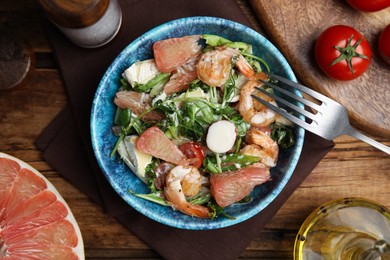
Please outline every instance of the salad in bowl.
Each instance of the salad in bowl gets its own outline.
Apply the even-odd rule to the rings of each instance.
[[[108,70],[99,87],[93,106],[91,126],[94,149],[101,167],[115,190],[131,205],[144,214],[162,223],[182,228],[199,229],[217,228],[237,223],[254,215],[271,202],[288,181],[297,162],[304,135],[288,121],[253,99],[254,94],[276,105],[275,101],[260,92],[255,88],[264,88],[269,91],[261,81],[275,81],[267,75],[273,71],[274,64],[258,53],[252,40],[230,38],[231,34],[221,30],[210,30],[210,24],[208,28],[196,27],[178,32],[174,30],[167,35],[151,31],[144,36],[147,40],[132,62],[123,62],[124,55],[135,54],[124,51],[116,59],[123,61],[115,65],[114,74]],[[242,27],[250,29],[230,21],[208,17],[205,22],[213,23],[217,21],[228,27]],[[102,111],[98,105],[104,97],[104,104],[109,104],[109,113]],[[104,113],[105,123],[98,126],[96,120],[103,117],[99,113]],[[159,30],[172,30],[168,23]],[[174,22],[189,23],[185,18]],[[115,168],[108,167],[116,164]]]

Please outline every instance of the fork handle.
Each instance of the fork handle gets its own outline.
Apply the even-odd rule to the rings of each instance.
[[[348,132],[348,135],[352,136],[369,144],[386,153],[389,155],[390,155],[390,147],[378,142],[371,138],[361,133],[355,129],[351,127]]]

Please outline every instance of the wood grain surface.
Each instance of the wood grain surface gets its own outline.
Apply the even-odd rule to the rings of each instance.
[[[390,67],[381,58],[377,49],[377,42],[380,33],[390,21],[390,8],[372,13],[367,13],[358,11],[349,6],[345,0],[327,0],[323,1],[311,0],[250,0],[253,9],[264,28],[269,38],[283,53],[291,65],[299,80],[306,85],[334,99],[342,104],[347,108],[352,124],[364,132],[375,136],[390,137]],[[315,63],[314,54],[314,47],[316,39],[327,28],[338,23],[354,27],[364,35],[370,44],[373,54],[372,61],[367,72],[357,79],[350,81],[337,81],[326,77]]]
[[[156,252],[113,218],[107,215],[103,210],[63,177],[42,158],[42,153],[34,146],[34,142],[42,130],[50,123],[66,104],[67,100],[60,74],[53,55],[43,30],[43,19],[34,0],[2,0],[0,7],[0,22],[16,31],[32,46],[36,60],[35,65],[23,83],[12,89],[0,92],[0,151],[16,157],[30,164],[42,173],[56,187],[67,202],[80,226],[84,242],[86,259],[162,259]],[[258,228],[256,237],[241,254],[240,259],[292,259],[294,242],[298,229],[310,212],[327,201],[343,197],[362,197],[373,200],[390,208],[390,157],[370,146],[353,138],[341,137],[336,140],[336,146],[317,166],[308,177],[287,201],[264,229]],[[261,25],[246,0],[237,0],[245,13],[255,25],[256,30],[262,30]],[[390,138],[382,138],[374,137],[383,144],[390,145]]]

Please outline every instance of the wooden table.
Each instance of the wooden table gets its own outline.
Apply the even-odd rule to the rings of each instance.
[[[35,64],[24,82],[15,88],[0,92],[0,151],[17,157],[33,166],[49,179],[57,188],[69,205],[80,226],[84,241],[86,259],[159,259],[158,255],[129,231],[105,213],[87,197],[59,175],[55,170],[42,159],[42,154],[34,145],[34,141],[41,132],[65,105],[67,101],[58,69],[42,28],[43,18],[35,1],[21,0],[3,0],[0,6],[0,21],[19,31],[32,47],[35,54]],[[366,144],[349,137],[341,137],[336,140],[336,146],[318,165],[304,182],[293,194],[263,230],[258,230],[258,236],[250,243],[242,254],[240,259],[291,259],[295,237],[298,229],[310,212],[322,203],[336,198],[358,196],[376,201],[390,208],[390,156],[385,154]],[[262,30],[247,1],[240,0],[238,2],[257,30]],[[390,139],[375,139],[390,146]]]

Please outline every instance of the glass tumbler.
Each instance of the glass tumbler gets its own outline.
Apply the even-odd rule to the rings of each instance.
[[[104,45],[113,39],[119,30],[122,22],[122,12],[117,0],[73,0],[69,1],[59,0],[38,0],[48,18],[76,45],[87,48],[94,48]]]
[[[4,26],[0,26],[0,91],[12,88],[20,84],[26,77],[28,73],[34,65],[34,56],[33,51],[30,45],[22,38],[18,35],[17,30],[12,29]]]

